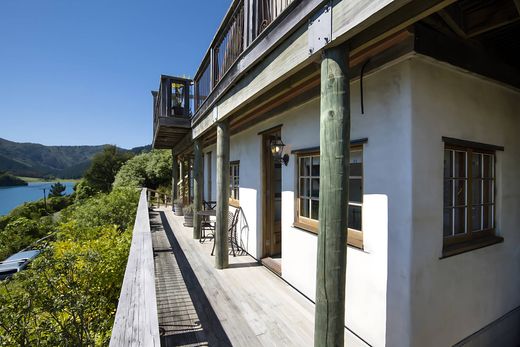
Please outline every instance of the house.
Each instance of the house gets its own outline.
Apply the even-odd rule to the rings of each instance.
[[[164,75],[154,96],[154,148],[171,149],[174,156],[174,195],[193,200],[199,210],[203,201],[217,201],[217,235],[224,235],[228,208],[241,208],[238,232],[241,247],[317,304],[316,337],[331,344],[344,342],[334,332],[345,327],[372,346],[446,346],[450,345],[513,346],[520,343],[520,150],[520,4],[517,0],[403,1],[234,0],[192,81]],[[217,236],[216,268],[225,269],[228,255],[225,237]],[[195,234],[201,223],[195,220]]]

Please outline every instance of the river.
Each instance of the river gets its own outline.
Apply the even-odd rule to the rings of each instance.
[[[45,189],[47,195],[51,186],[56,182],[30,182],[28,186],[0,187],[0,216],[8,214],[11,210],[25,202],[35,201],[43,198],[44,190]],[[59,181],[66,186],[65,194],[71,194],[73,191],[74,182]]]

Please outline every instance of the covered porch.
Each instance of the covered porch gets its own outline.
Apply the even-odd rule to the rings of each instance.
[[[188,345],[257,346],[308,346],[313,344],[314,328],[314,303],[266,268],[260,265],[258,261],[245,253],[235,256],[229,255],[229,268],[225,271],[215,270],[211,241],[202,243],[192,238],[193,229],[183,226],[183,217],[174,216],[170,208],[157,208],[150,211],[150,219],[155,270],[156,297],[161,345],[166,346]],[[345,340],[349,346],[367,346],[364,342],[345,328]]]

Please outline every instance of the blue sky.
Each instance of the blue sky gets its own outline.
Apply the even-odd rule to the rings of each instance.
[[[151,90],[158,88],[160,74],[193,76],[231,0],[1,0],[0,5],[0,137],[19,142],[34,142],[49,145],[89,145],[110,143],[127,148],[149,144],[152,136]]]

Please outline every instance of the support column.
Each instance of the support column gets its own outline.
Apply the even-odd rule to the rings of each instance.
[[[203,179],[203,173],[202,166],[203,168],[202,155],[202,144],[200,139],[196,139],[194,142],[194,165],[193,169],[194,179],[193,185],[194,190],[193,199],[194,206],[193,223],[193,239],[201,239],[201,216],[197,214],[202,208],[202,201]]]
[[[173,209],[173,202],[177,197],[177,185],[179,181],[179,167],[178,156],[175,154],[173,148],[172,150],[172,189],[171,193],[172,197],[172,211]]]
[[[229,131],[229,122],[227,119],[217,123],[217,163],[216,167],[217,195],[216,216],[215,249],[215,267],[218,269],[223,269],[228,267],[228,223],[229,201],[229,150],[230,146]]]
[[[336,47],[325,50],[321,64],[320,139],[320,165],[319,220],[317,267],[316,282],[315,326],[314,341],[314,346],[344,346],[345,296],[346,260],[349,161],[350,125],[350,101],[348,71],[348,50],[346,45]]]

